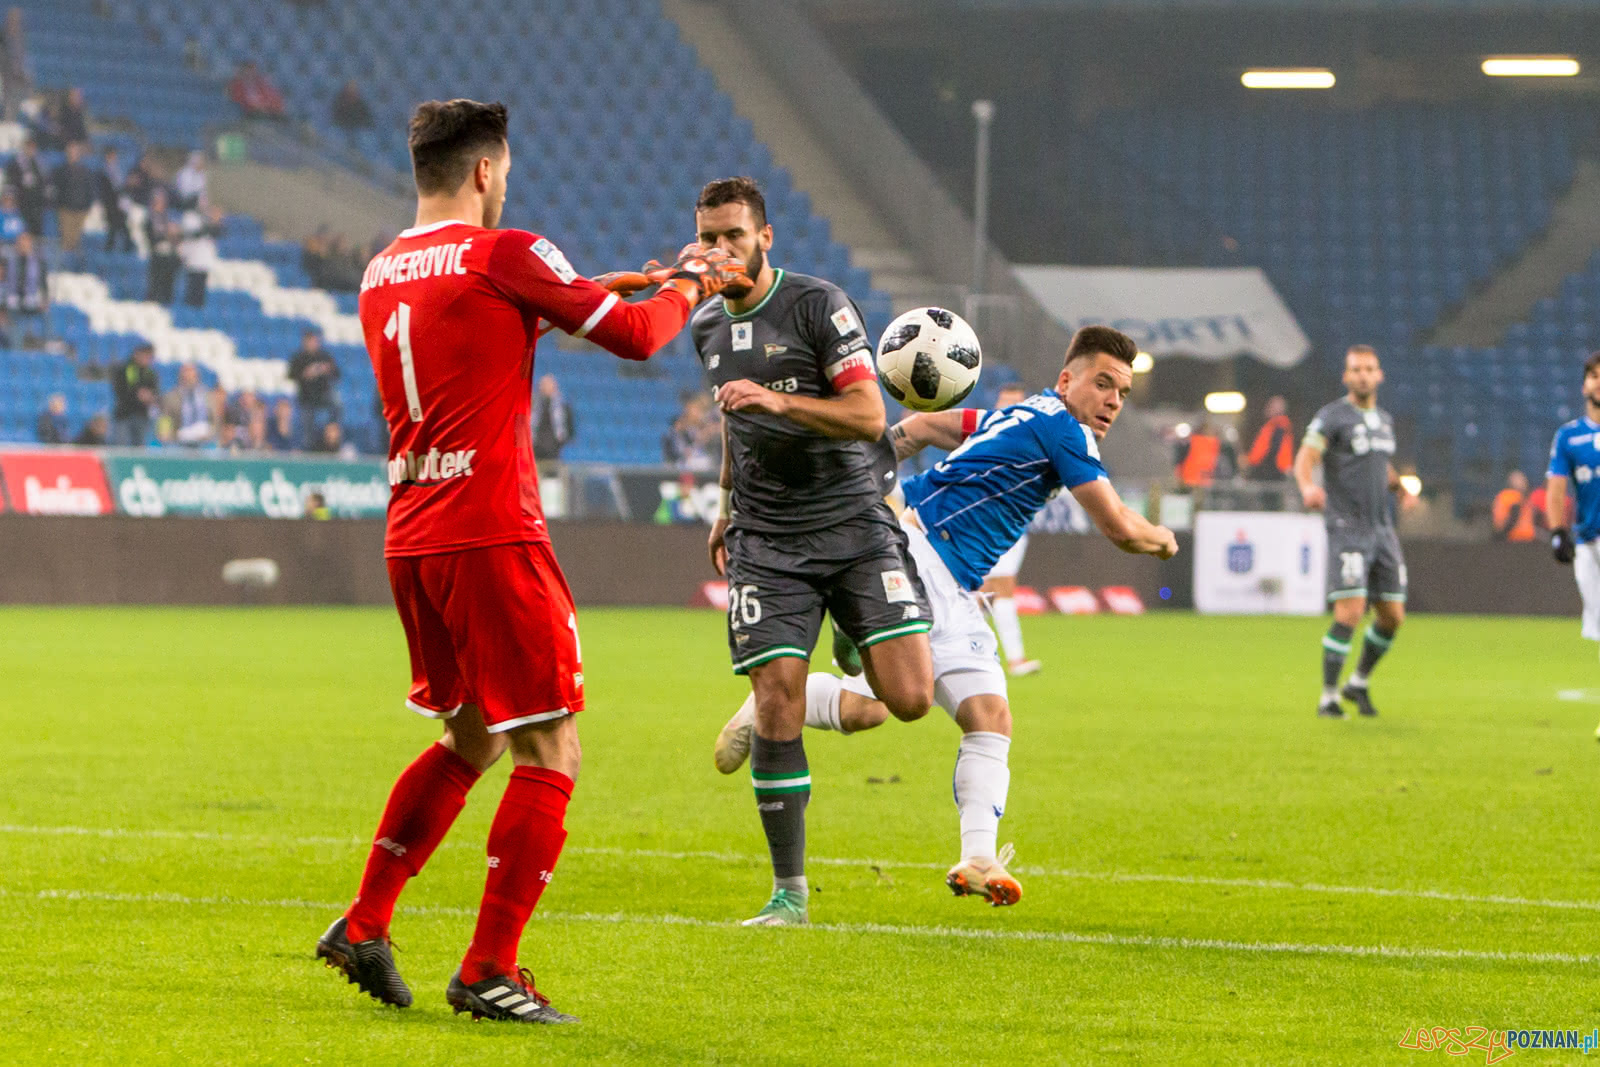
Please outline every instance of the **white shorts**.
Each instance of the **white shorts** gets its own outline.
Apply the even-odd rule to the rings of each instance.
[[[900,521],[930,605],[933,626],[929,634],[935,683],[935,701],[953,717],[962,702],[976,695],[1007,697],[1007,678],[999,660],[997,641],[983,613],[977,595],[960,587],[910,511]],[[843,685],[846,690],[877,699],[864,675],[844,678]]]
[[[1015,578],[1018,574],[1024,558],[1028,542],[1028,536],[1025,532],[1013,546],[1002,555],[990,571],[988,577],[993,578]]]
[[[1600,642],[1600,539],[1576,546],[1574,571],[1582,602],[1582,638]]]

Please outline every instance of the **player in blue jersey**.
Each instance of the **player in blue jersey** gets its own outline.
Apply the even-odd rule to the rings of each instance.
[[[1585,416],[1562,425],[1554,436],[1546,479],[1546,517],[1552,532],[1552,549],[1557,562],[1574,566],[1582,603],[1582,637],[1600,642],[1600,351],[1589,356],[1584,365],[1583,388]],[[1569,522],[1568,489],[1575,503],[1576,527]],[[1600,727],[1595,734],[1600,740]]]
[[[1124,550],[1168,559],[1178,550],[1172,531],[1150,523],[1123,504],[1108,480],[1097,446],[1119,414],[1132,383],[1133,340],[1113,329],[1092,325],[1074,335],[1055,387],[1012,406],[991,411],[959,410],[909,416],[890,431],[899,459],[931,446],[953,451],[935,467],[902,483],[907,507],[900,520],[931,605],[935,698],[962,730],[952,783],[960,817],[961,861],[947,872],[946,882],[957,895],[978,895],[998,906],[1020,900],[1021,886],[1004,868],[1011,851],[997,849],[998,828],[1008,797],[1011,723],[1006,676],[976,594],[998,559],[1020,538],[1037,512],[1062,488],[1069,490],[1106,536]],[[849,733],[879,725],[888,715],[865,678],[814,673],[808,678],[806,725]],[[715,752],[718,768],[730,774],[749,727],[739,713],[724,727]]]

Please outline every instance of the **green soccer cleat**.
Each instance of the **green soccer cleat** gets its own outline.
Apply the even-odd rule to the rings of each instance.
[[[755,917],[742,921],[741,925],[746,927],[763,926],[801,926],[808,925],[807,896],[785,888],[778,888],[774,892],[770,900]]]
[[[835,665],[845,674],[852,677],[863,674],[863,666],[858,647],[835,624],[833,628],[832,657]]]

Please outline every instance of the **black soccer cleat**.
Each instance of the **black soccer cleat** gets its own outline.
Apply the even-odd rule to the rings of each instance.
[[[446,999],[456,1013],[471,1012],[474,1020],[488,1018],[492,1020],[542,1024],[563,1024],[579,1022],[576,1017],[553,1008],[548,999],[536,990],[533,975],[527,968],[519,968],[517,975],[493,976],[469,985],[463,982],[459,967],[447,986]]]
[[[1367,686],[1358,686],[1346,684],[1342,689],[1340,694],[1342,698],[1355,703],[1359,714],[1365,717],[1376,717],[1379,713],[1370,700],[1369,692]]]
[[[384,937],[351,943],[346,933],[347,919],[341,915],[318,941],[315,956],[343,974],[349,983],[355,984],[364,992],[383,1003],[398,1007],[408,1007],[414,1002],[412,993],[397,969],[392,955],[390,942]]]
[[[1332,719],[1347,719],[1347,714],[1337,700],[1320,703],[1317,709],[1317,716]]]

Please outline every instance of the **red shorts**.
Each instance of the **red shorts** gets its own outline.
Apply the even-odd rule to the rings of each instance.
[[[387,559],[388,573],[410,652],[412,683],[406,706],[430,718],[450,718],[465,704],[476,704],[491,733],[554,719],[583,709],[583,675],[573,599],[548,543],[515,543],[442,554]]]

